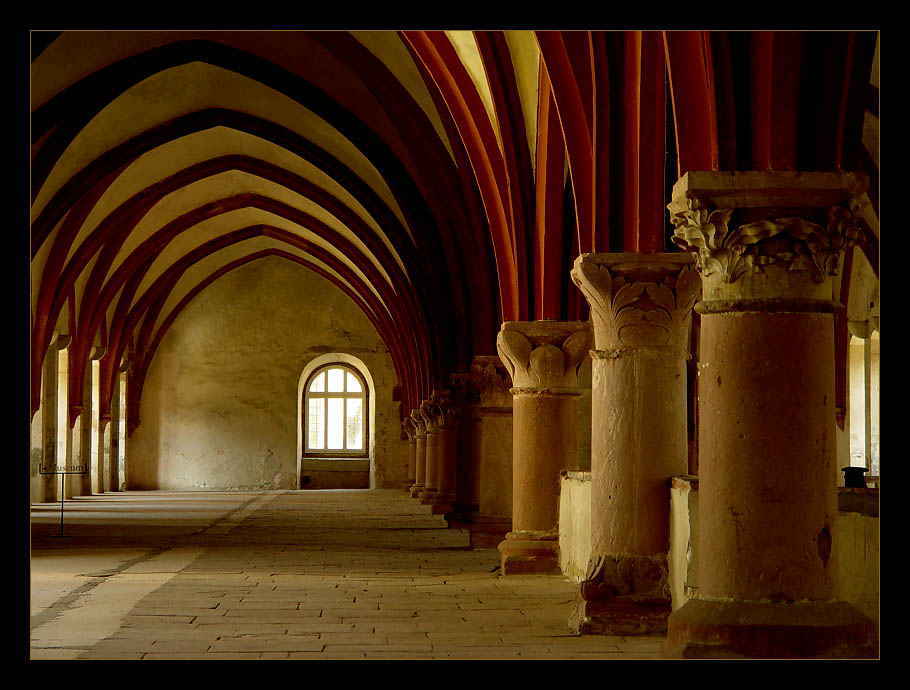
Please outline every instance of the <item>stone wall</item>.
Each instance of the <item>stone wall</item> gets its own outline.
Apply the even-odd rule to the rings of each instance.
[[[375,436],[372,461],[373,486],[380,488],[399,487],[406,476],[406,443],[401,440],[398,404],[392,401],[392,390],[397,381],[391,359],[377,332],[358,308],[335,285],[298,265],[276,257],[267,257],[233,270],[212,283],[182,311],[159,346],[143,390],[140,424],[128,441],[130,489],[298,489],[298,383],[305,366],[316,357],[331,352],[348,353],[366,364],[375,387],[375,419],[370,427]]]

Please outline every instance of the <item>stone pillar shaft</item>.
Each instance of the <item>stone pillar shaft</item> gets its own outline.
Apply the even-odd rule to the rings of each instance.
[[[700,415],[702,422],[700,478],[700,514],[710,518],[701,520],[701,562],[725,564],[723,568],[703,568],[698,587],[703,598],[734,597],[751,600],[827,600],[836,597],[836,561],[832,559],[832,537],[837,514],[834,418],[834,332],[831,314],[710,314],[703,317]],[[718,458],[736,458],[736,462],[717,462]],[[725,322],[736,320],[735,328]]]
[[[514,401],[513,414],[513,450],[515,461],[513,468],[513,531],[554,532],[558,527],[558,476],[577,447],[577,395],[570,393],[547,393],[516,392]]]
[[[596,350],[592,354],[591,562],[570,624],[576,631],[619,635],[649,633],[664,630],[671,606],[667,562],[671,478],[688,470],[686,373],[692,307],[701,286],[693,257],[685,254],[584,254],[577,259],[571,275],[591,305]]]
[[[834,390],[834,312],[832,277],[837,274],[844,247],[861,237],[854,214],[862,180],[853,174],[749,172],[741,173],[689,173],[677,183],[670,208],[677,244],[696,253],[703,280],[704,300],[696,308],[702,316],[699,371],[699,563],[699,594],[669,616],[667,650],[673,656],[743,656],[753,658],[867,656],[875,654],[875,624],[846,602],[837,602],[836,469]]]
[[[425,487],[425,491],[435,491],[437,487],[438,447],[438,427],[432,423],[427,425],[426,448],[426,464]]]
[[[411,488],[416,482],[416,434],[412,425],[408,418],[403,425],[408,438],[407,443],[407,478],[405,484],[405,490],[409,492]]]
[[[45,356],[42,377],[43,398],[42,433],[43,438],[41,465],[42,469],[42,502],[53,502],[59,500],[57,475],[52,473],[57,464],[57,434],[61,432],[58,428],[58,346],[53,341]]]
[[[458,430],[457,410],[455,404],[454,391],[446,390],[439,393],[436,397],[436,406],[438,438],[437,459],[437,494],[435,498],[433,513],[448,513],[452,510],[456,495],[456,477]]]
[[[421,405],[421,414],[424,419],[426,431],[426,466],[424,482],[424,486],[419,495],[420,502],[424,504],[431,504],[437,491],[438,449],[438,423],[435,411],[435,404],[428,400]]]
[[[90,359],[85,378],[83,394],[83,409],[81,415],[81,428],[80,451],[81,460],[87,470],[81,477],[81,495],[92,495],[92,476],[93,460],[92,456],[93,418],[95,411],[93,407],[93,387],[92,366]]]
[[[426,472],[426,429],[423,417],[419,414],[419,410],[415,409],[412,413],[411,419],[415,430],[415,482],[410,491],[411,497],[415,498],[419,496],[419,492],[424,489]]]
[[[449,519],[451,525],[453,520],[463,528],[470,524],[479,509],[479,487],[481,456],[480,451],[480,432],[479,399],[470,374],[453,374],[450,376],[453,386],[458,422],[454,452],[456,460],[455,467],[455,495],[453,503],[454,515]]]
[[[513,485],[512,530],[500,545],[503,574],[534,572],[558,572],[558,495],[560,470],[577,463],[577,383],[578,369],[586,357],[591,343],[590,325],[585,322],[505,322],[497,340],[497,349],[513,381]]]
[[[512,479],[512,407],[511,380],[499,356],[475,356],[470,374],[459,374],[452,377],[460,398],[458,421],[458,443],[456,477],[456,514],[448,517],[450,524],[469,531],[472,548],[495,548],[504,540],[512,525],[513,484]]]
[[[121,409],[120,398],[122,394],[122,379],[117,375],[115,382],[111,405],[111,418],[109,426],[110,431],[109,474],[109,484],[108,491],[117,492],[121,490],[121,481],[119,464],[120,448],[120,427]]]

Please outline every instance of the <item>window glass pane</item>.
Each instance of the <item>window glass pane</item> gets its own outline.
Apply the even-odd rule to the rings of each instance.
[[[309,390],[312,392],[325,392],[325,374],[321,373],[314,378],[310,386]]]
[[[363,400],[359,398],[347,398],[346,442],[348,450],[361,450],[363,446]]]
[[[362,387],[358,379],[352,373],[348,372],[346,375],[347,385],[347,392],[362,392]]]
[[[344,378],[344,370],[337,368],[327,370],[327,374],[328,392],[343,392]]]
[[[343,433],[344,421],[344,398],[329,398],[327,401],[327,449],[332,450],[342,450],[344,437]]]
[[[325,399],[309,399],[308,424],[308,448],[316,450],[324,448],[323,442],[324,436],[325,412]]]

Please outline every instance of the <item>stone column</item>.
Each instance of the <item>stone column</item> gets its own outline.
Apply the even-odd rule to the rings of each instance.
[[[704,299],[695,309],[701,314],[699,401],[699,595],[669,616],[666,653],[671,657],[725,656],[759,658],[875,656],[875,624],[846,602],[838,601],[834,359],[834,311],[832,276],[837,274],[845,246],[861,236],[851,203],[862,192],[861,179],[852,174],[773,172],[690,172],[676,184],[670,207],[677,245],[697,253],[698,270],[702,274]]]
[[[670,487],[671,477],[688,472],[686,363],[688,358],[692,308],[701,286],[694,259],[690,254],[616,254],[585,254],[577,258],[571,275],[591,306],[595,349],[592,353],[591,557],[570,626],[577,632],[618,635],[645,634],[664,631],[671,606],[668,571]]]
[[[455,405],[457,410],[458,425],[456,445],[455,494],[452,513],[445,517],[451,526],[467,529],[479,509],[480,447],[480,431],[479,398],[470,373],[451,375]]]
[[[405,491],[410,492],[411,488],[416,482],[416,432],[412,420],[408,417],[402,423],[402,429],[407,437],[407,478],[404,484]]]
[[[439,393],[436,397],[436,404],[435,409],[438,433],[437,466],[437,490],[433,505],[433,514],[445,514],[451,512],[455,499],[456,484],[457,446],[457,431],[458,427],[457,416],[453,391],[447,390]]]
[[[55,473],[58,462],[58,434],[65,431],[58,428],[59,351],[68,346],[70,339],[69,335],[58,335],[51,342],[45,356],[42,377],[43,398],[42,403],[42,434],[43,438],[41,466],[42,502],[54,502],[59,500],[59,476]]]
[[[82,427],[85,416],[83,412],[76,418],[72,427],[68,429],[69,436],[68,443],[68,459],[67,464],[71,471],[75,472],[76,468],[84,467],[87,463],[87,459],[84,454]],[[65,476],[67,487],[67,497],[77,497],[83,495],[83,474],[73,473]]]
[[[424,418],[420,413],[419,409],[412,410],[411,421],[414,429],[415,441],[415,482],[410,491],[411,498],[417,498],[425,486],[426,464],[426,427]]]
[[[438,449],[439,438],[438,431],[438,420],[433,399],[422,402],[420,412],[424,419],[426,430],[426,470],[424,486],[418,496],[421,504],[430,505],[435,499],[437,491]]]
[[[538,572],[543,573],[559,573],[558,550],[558,503],[560,470],[577,464],[577,382],[578,368],[587,356],[592,340],[591,325],[586,322],[535,321],[531,322],[504,322],[497,339],[497,350],[513,381],[513,493],[512,530],[500,544],[503,574]]]
[[[83,398],[83,404],[81,416],[81,437],[80,441],[81,461],[85,468],[85,472],[80,478],[82,495],[89,495],[93,494],[92,479],[92,448],[93,418],[95,414],[92,398],[92,357],[87,363],[86,373],[84,377]]]
[[[480,401],[481,436],[480,443],[481,459],[479,497],[479,513],[490,526],[500,525],[495,531],[502,531],[503,535],[511,529],[513,492],[513,402],[511,376],[499,357],[479,356],[474,358],[472,373],[478,386]]]
[[[470,374],[458,375],[457,381],[467,403],[460,408],[459,427],[460,448],[458,461],[459,481],[459,501],[464,504],[469,500],[462,497],[462,490],[470,496],[471,511],[460,516],[458,526],[469,531],[472,548],[497,548],[512,527],[512,409],[511,378],[499,356],[475,356]],[[461,476],[463,467],[471,476]]]
[[[109,427],[110,433],[109,438],[110,442],[109,457],[109,491],[116,492],[121,490],[121,481],[119,465],[120,445],[120,428],[121,408],[120,401],[122,381],[118,374],[115,381],[111,404],[111,417]]]

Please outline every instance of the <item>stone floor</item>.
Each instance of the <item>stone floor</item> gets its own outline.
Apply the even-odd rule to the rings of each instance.
[[[66,500],[61,525],[60,504],[33,504],[31,535],[31,659],[658,659],[662,638],[573,636],[566,625],[578,587],[561,576],[501,576],[497,550],[470,550],[466,532],[447,529],[445,521],[398,490],[366,491],[200,492],[124,492]]]

